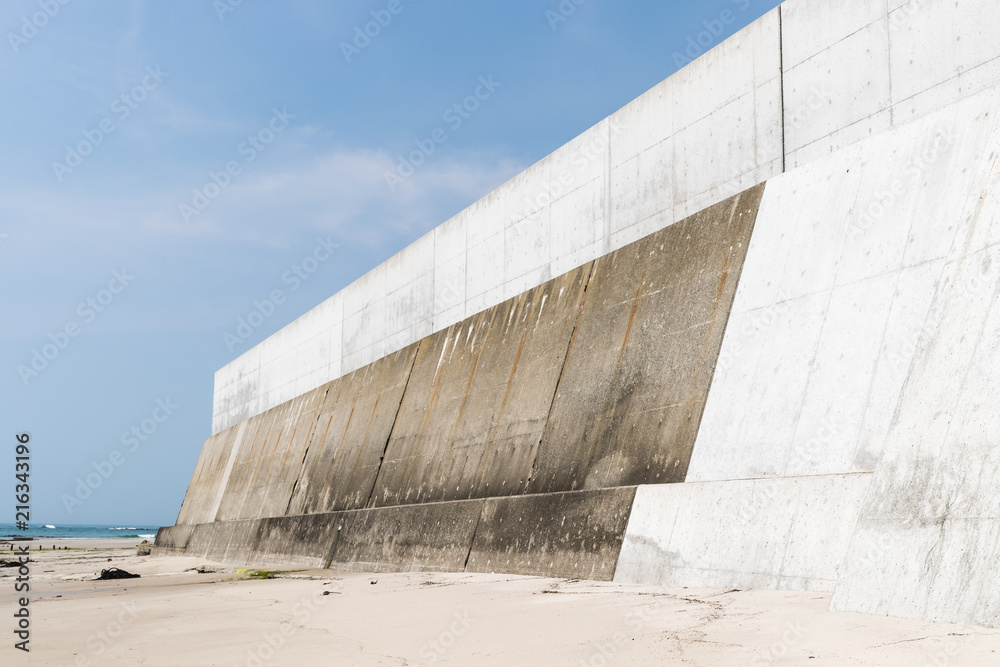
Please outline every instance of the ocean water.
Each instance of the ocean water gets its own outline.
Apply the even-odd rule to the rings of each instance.
[[[9,539],[13,537],[54,538],[75,538],[98,539],[127,538],[141,538],[153,541],[158,528],[140,524],[118,525],[78,525],[72,524],[54,525],[30,524],[28,530],[18,530],[14,524],[6,523],[0,523],[0,539]]]

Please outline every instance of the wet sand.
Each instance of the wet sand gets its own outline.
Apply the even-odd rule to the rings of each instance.
[[[4,607],[0,663],[19,665],[354,665],[702,665],[707,666],[808,665],[814,667],[871,666],[1000,665],[1000,631],[828,611],[829,593],[712,590],[650,587],[502,575],[413,573],[381,575],[284,568],[272,579],[254,579],[232,567],[186,557],[135,557],[135,540],[46,540],[42,546],[72,546],[76,549],[32,551],[31,653],[13,649],[14,568],[0,569],[0,606]],[[142,575],[138,580],[92,581],[100,570],[114,566]],[[188,571],[199,566],[212,572]]]

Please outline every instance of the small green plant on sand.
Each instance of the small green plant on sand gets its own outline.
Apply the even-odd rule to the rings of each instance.
[[[238,569],[237,573],[251,579],[272,579],[277,572],[278,571],[271,571],[256,569]]]

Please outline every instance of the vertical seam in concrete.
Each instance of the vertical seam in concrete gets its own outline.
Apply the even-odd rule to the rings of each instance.
[[[620,561],[626,538],[628,534],[628,530],[631,519],[637,500],[639,484],[632,487],[632,497],[628,505],[627,514],[624,526],[621,533],[621,538],[618,544],[618,552],[614,558],[612,564],[610,581],[614,581]]]
[[[461,421],[467,401],[482,355],[485,350],[487,341],[491,332],[496,315],[500,311],[493,309],[493,315],[486,324],[481,341],[480,349],[475,359],[467,384],[461,404],[455,421],[450,439],[449,445],[453,446],[459,425]]]
[[[892,76],[891,36],[891,26],[889,6],[888,0],[886,0],[886,34],[887,56],[887,67],[888,71],[887,76],[889,92],[889,100],[890,127],[895,127],[894,112],[895,104],[893,99]]]
[[[319,424],[323,416],[322,409],[333,385],[329,385],[325,391],[322,399],[317,402],[316,413],[316,418],[306,437],[304,451],[300,462],[299,471],[296,475],[283,516],[287,516],[291,508],[291,505],[295,497],[295,493],[298,483],[304,474],[306,461],[310,447],[309,443],[317,425]],[[324,432],[323,442],[326,438],[327,432]],[[326,430],[329,430],[329,422]]]
[[[219,487],[216,500],[213,505],[213,509],[210,518],[211,521],[216,521],[228,486],[233,468],[241,450],[243,442],[243,438],[247,422],[242,422],[238,427],[227,462],[225,471],[219,481]]]
[[[781,151],[782,167],[781,172],[785,174],[786,168],[786,139],[785,116],[785,101],[784,97],[785,93],[783,51],[783,23],[782,8],[779,4],[778,9],[779,37],[779,83],[781,114]]]
[[[535,478],[538,455],[548,426],[550,422],[555,402],[559,392],[564,374],[569,360],[582,311],[585,305],[592,280],[595,274],[596,265],[599,260],[592,260],[585,281],[583,295],[574,322],[563,363],[559,373],[551,401],[542,428],[542,432],[537,445],[534,457],[528,472],[528,479],[525,485],[524,494],[528,494],[528,486]]]
[[[612,245],[611,238],[613,227],[611,217],[612,213],[611,192],[612,166],[611,127],[612,123],[610,119],[607,122],[607,131],[606,138],[607,154],[605,167],[604,188],[604,212],[605,216],[604,225],[604,233],[603,254],[607,254],[611,252]]]
[[[409,371],[408,371],[403,391],[388,434],[386,440],[378,465],[368,499],[364,507],[370,509],[377,484],[392,437],[398,418],[402,406],[405,400],[405,396],[415,363],[416,359],[419,354],[419,349],[422,341],[418,341],[414,350],[413,357]]]
[[[468,563],[471,557],[471,553],[474,547],[475,541],[478,531],[478,527],[481,523],[483,514],[486,510],[486,500],[484,500],[479,514],[470,540],[469,547],[462,569],[463,571],[467,571]]]

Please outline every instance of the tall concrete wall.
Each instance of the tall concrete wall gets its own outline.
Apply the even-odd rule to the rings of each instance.
[[[987,481],[998,471],[992,444],[998,422],[988,408],[998,389],[996,354],[1000,341],[997,305],[1000,292],[1000,90],[994,88],[768,181],[684,485],[639,487],[615,579],[676,585],[836,590],[831,608],[998,626],[1000,591],[989,575],[1000,551],[996,538],[1000,507]]]
[[[579,162],[590,180],[547,205],[546,213],[476,242],[505,248],[492,298],[463,299],[436,334],[416,328],[370,349],[391,352],[317,387],[297,375],[295,396],[220,430],[207,441],[177,522],[157,536],[156,553],[189,553],[243,563],[272,561],[367,570],[466,570],[581,577],[667,585],[835,591],[831,608],[1000,626],[1000,589],[989,576],[1000,553],[1000,504],[991,482],[1000,471],[996,448],[1000,323],[1000,87],[993,76],[1000,10],[982,2],[818,2],[794,0],[622,111],[667,120],[648,124],[603,123],[602,159]],[[558,152],[451,221],[383,266],[358,321],[402,321],[431,302],[384,282],[417,274],[434,285],[446,246],[463,268],[480,225],[507,223],[513,188],[544,189],[570,153]],[[753,91],[766,101],[771,80],[746,63],[767,64],[771,37],[778,37],[786,172],[673,222],[700,195],[712,202],[740,179],[713,190],[700,161],[742,156],[739,144],[705,155],[713,141],[739,141],[742,130],[716,133],[717,112]],[[234,392],[274,388],[271,380],[315,366],[308,345],[264,376],[250,364]],[[836,88],[839,101],[789,117],[788,106],[808,83]],[[639,158],[635,167],[654,180],[615,189],[618,149]],[[682,90],[715,110],[697,119],[672,96]],[[511,240],[548,252],[548,264],[531,270],[532,252],[509,254]],[[656,161],[665,142],[678,160],[644,173],[644,155]],[[615,220],[628,221],[638,240],[615,242]],[[936,45],[949,57],[920,60],[917,44]],[[292,326],[301,332],[326,326],[313,312]],[[700,132],[701,145],[679,148],[689,132]],[[351,340],[370,342],[363,323]],[[589,134],[563,151],[579,151]]]
[[[497,571],[607,579],[613,578],[637,484],[683,480],[764,188],[759,185],[370,364],[217,434],[207,441],[175,527],[160,531],[156,553],[186,553],[242,563],[262,560],[379,571],[389,569]]]
[[[989,120],[977,123],[978,160],[969,161],[967,194],[950,234],[942,234],[938,277],[929,293],[930,306],[913,341],[915,351],[860,518],[833,601],[832,608],[1000,626],[1000,585],[993,574],[1000,555],[1000,498],[996,483],[1000,470],[997,442],[1000,420],[996,407],[1000,394],[1000,125],[996,120],[999,95],[988,98]]]
[[[548,493],[683,480],[763,190],[760,185],[555,279],[211,437],[206,444],[178,519],[178,525],[533,493]]]
[[[790,0],[428,234],[219,371],[215,380],[213,434],[402,348],[767,179],[867,137],[872,136],[993,84],[1000,76],[1000,44],[993,37],[1000,28],[1000,6],[992,0]]]

